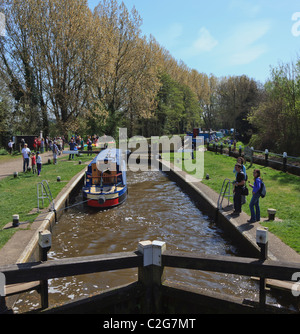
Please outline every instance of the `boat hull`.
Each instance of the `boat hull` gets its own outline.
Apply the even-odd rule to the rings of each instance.
[[[126,201],[127,197],[127,188],[125,188],[122,192],[116,193],[112,195],[113,194],[104,194],[102,193],[98,195],[91,195],[88,193],[83,192],[83,197],[84,201],[87,201],[87,205],[90,207],[101,209],[107,209],[115,207],[122,204],[122,203]]]

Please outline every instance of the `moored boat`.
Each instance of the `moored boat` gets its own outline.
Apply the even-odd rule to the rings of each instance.
[[[87,205],[95,208],[106,209],[114,207],[123,203],[127,198],[128,188],[127,190],[126,171],[126,162],[122,155],[122,151],[120,149],[111,148],[103,150],[89,165],[85,177],[85,183],[83,189],[83,199],[87,201]]]

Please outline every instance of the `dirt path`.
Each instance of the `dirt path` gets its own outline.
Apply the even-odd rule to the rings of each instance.
[[[11,175],[15,172],[23,172],[23,159],[21,156],[18,158],[12,159],[8,161],[2,162],[0,162],[0,180],[6,177]],[[47,162],[48,158],[52,159],[54,154],[50,151],[49,151],[42,154],[41,153],[42,161],[43,163]],[[29,165],[31,166],[31,160]]]

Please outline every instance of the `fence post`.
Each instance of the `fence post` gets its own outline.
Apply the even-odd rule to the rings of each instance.
[[[39,260],[45,262],[43,261],[47,261],[47,254],[51,247],[52,238],[51,237],[51,233],[48,231],[40,231],[39,234]],[[48,280],[44,280],[40,282],[40,283],[41,305],[42,309],[48,308],[49,304],[48,297]]]
[[[260,260],[265,261],[268,257],[268,229],[266,228],[258,228],[256,232],[256,241],[261,250],[260,255]],[[266,301],[266,288],[265,290],[266,284],[266,280],[264,277],[260,277],[259,290],[259,305],[261,308],[265,307]]]

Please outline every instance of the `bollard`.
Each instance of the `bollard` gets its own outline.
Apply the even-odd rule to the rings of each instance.
[[[57,176],[57,182],[60,182],[61,181],[61,177],[59,176]]]
[[[268,158],[269,152],[267,148],[265,151],[265,165],[268,166]]]
[[[47,254],[51,247],[52,240],[50,231],[45,230],[47,231],[40,231],[39,234],[39,242],[38,240],[39,246],[39,255],[40,261],[47,261]],[[48,308],[49,304],[48,295],[48,280],[44,280],[40,282],[41,305],[42,309]]]
[[[243,155],[242,154],[242,146],[240,144],[239,149],[239,156]]]
[[[270,221],[274,221],[275,220],[275,216],[277,211],[276,209],[270,209],[272,208],[268,209],[268,218],[269,216],[268,220]]]
[[[228,155],[231,156],[231,143],[229,146]]]
[[[261,250],[260,255],[260,260],[264,261],[267,260],[268,256],[268,229],[266,228],[258,228],[256,232],[256,242],[258,246],[259,246]],[[265,306],[266,302],[266,288],[265,290],[266,284],[266,280],[263,276],[260,279],[259,289],[260,287],[259,294],[259,306],[263,308]]]
[[[285,172],[286,174],[287,170],[287,152],[284,152],[283,155],[283,172]]]
[[[19,215],[18,214],[14,214],[13,217],[13,222],[12,226],[14,227],[18,227],[19,225]]]

